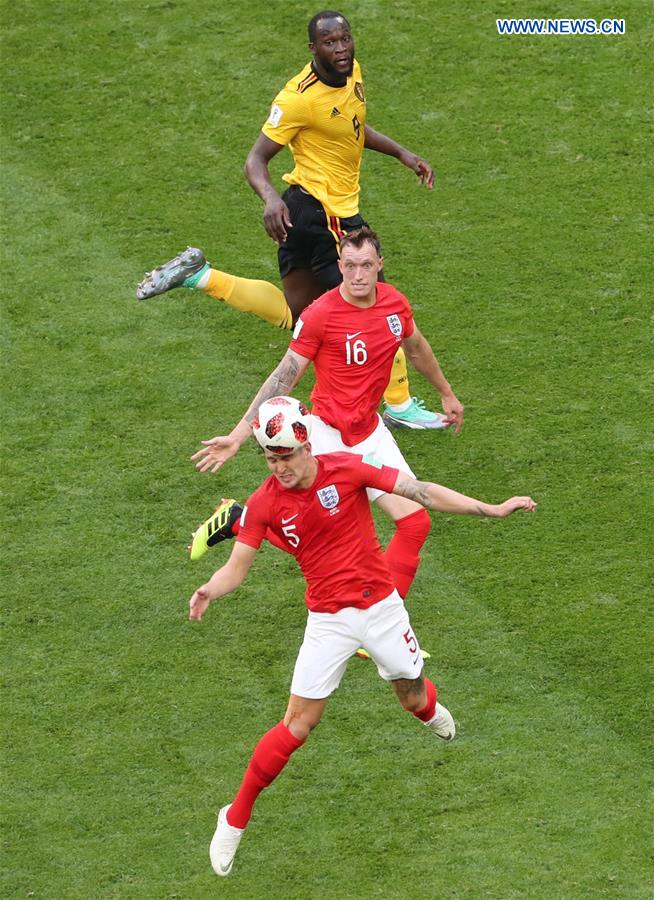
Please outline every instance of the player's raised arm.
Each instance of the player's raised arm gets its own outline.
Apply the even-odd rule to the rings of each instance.
[[[499,504],[491,504],[466,496],[439,484],[419,481],[400,472],[392,492],[418,503],[427,509],[448,513],[494,517],[501,518],[506,517],[519,510],[533,512],[537,505],[530,496],[514,496]]]
[[[257,552],[255,548],[237,542],[234,546],[228,561],[212,575],[208,582],[196,589],[189,601],[189,619],[201,619],[209,605],[214,600],[230,593],[242,584],[251,566]]]
[[[447,425],[454,425],[456,433],[460,432],[463,424],[464,414],[464,408],[454,393],[451,386],[445,377],[431,347],[416,325],[412,334],[401,342],[408,358],[415,369],[421,373],[434,387],[440,395],[443,409],[446,415]]]
[[[435,176],[432,168],[426,160],[405,148],[387,136],[365,125],[365,148],[396,158],[406,166],[416,173],[419,179],[420,185],[424,185],[429,190],[433,189]]]
[[[293,227],[288,208],[272,184],[268,167],[271,159],[283,149],[283,145],[272,140],[264,134],[260,133],[245,162],[244,171],[247,181],[265,204],[264,213],[264,225],[268,234],[276,243],[281,244],[286,240],[288,228]]]
[[[269,398],[280,395],[289,395],[308,367],[310,360],[289,349],[276,368],[266,380],[256,395],[245,414],[229,435],[216,437],[202,442],[203,447],[190,458],[196,461],[196,468],[202,472],[209,470],[214,474],[229,459],[237,453],[240,447],[251,434],[251,427],[260,405]]]

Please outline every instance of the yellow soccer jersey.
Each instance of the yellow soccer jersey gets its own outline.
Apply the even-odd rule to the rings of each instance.
[[[344,87],[332,87],[322,82],[309,64],[282,89],[273,102],[268,120],[262,127],[263,133],[278,144],[289,145],[295,164],[293,171],[282,177],[287,183],[300,185],[323,204],[327,214],[345,218],[358,213],[360,167],[365,138],[366,103],[361,69],[355,59],[352,74]]]

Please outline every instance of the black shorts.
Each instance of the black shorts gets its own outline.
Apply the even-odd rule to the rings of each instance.
[[[367,224],[359,214],[347,218],[327,217],[324,208],[320,202],[297,185],[293,185],[285,191],[282,197],[289,210],[293,227],[289,229],[287,239],[278,249],[278,261],[280,274],[283,278],[295,269],[311,270],[325,291],[341,284],[342,278],[338,265],[338,241],[343,234],[359,228]]]

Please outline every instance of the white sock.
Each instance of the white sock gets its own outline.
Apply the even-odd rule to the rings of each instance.
[[[400,404],[386,404],[387,408],[395,412],[402,412],[407,410],[411,406],[413,402],[413,398],[408,398],[410,399]]]
[[[195,286],[196,289],[200,290],[207,286],[211,273],[210,267],[200,278]]]

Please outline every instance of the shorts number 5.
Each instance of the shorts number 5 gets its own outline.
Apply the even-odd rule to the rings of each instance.
[[[403,635],[404,639],[408,646],[411,653],[414,654],[417,652],[417,641],[410,628]]]

